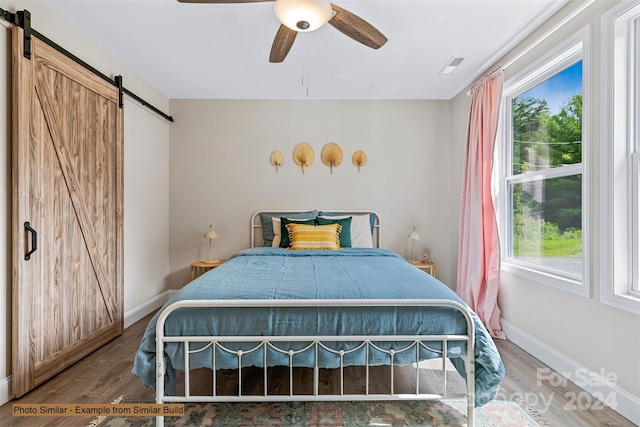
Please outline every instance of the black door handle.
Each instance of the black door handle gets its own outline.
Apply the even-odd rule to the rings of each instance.
[[[36,230],[31,227],[29,222],[25,222],[24,225],[25,231],[30,232],[31,234],[31,250],[26,253],[24,257],[26,261],[30,260],[31,255],[37,250],[37,234]]]

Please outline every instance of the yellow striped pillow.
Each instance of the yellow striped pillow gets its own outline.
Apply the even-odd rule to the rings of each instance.
[[[340,250],[339,237],[342,228],[339,224],[321,225],[311,225],[290,223],[286,225],[289,235],[291,243],[288,249],[295,250],[318,250],[322,249],[329,250]]]

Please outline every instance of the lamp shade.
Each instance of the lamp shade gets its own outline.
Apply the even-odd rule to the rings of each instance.
[[[210,229],[202,236],[207,239],[214,239],[218,237],[218,234],[214,231]]]
[[[412,240],[421,240],[422,237],[421,236],[416,230],[415,224],[413,225],[413,229],[407,236],[408,238]]]
[[[212,229],[212,224],[210,224],[209,228],[205,233],[203,236],[203,238],[210,239],[214,239],[218,237],[218,234],[214,231]]]
[[[303,31],[308,32],[316,30],[325,24],[331,19],[333,13],[330,2],[326,0],[277,0],[275,7],[275,14],[282,24],[295,31]]]

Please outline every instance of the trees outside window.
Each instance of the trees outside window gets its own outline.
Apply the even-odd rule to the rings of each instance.
[[[503,269],[537,279],[546,284],[559,283],[559,287],[584,295],[589,295],[588,286],[584,286],[586,242],[585,229],[585,178],[584,157],[586,142],[584,129],[585,117],[583,102],[586,83],[584,39],[588,31],[583,31],[526,70],[505,83],[502,113],[503,126],[500,139],[501,167],[499,174],[501,183],[498,202],[503,253]]]
[[[510,181],[511,197],[511,227],[510,256],[514,259],[578,274],[582,271],[582,182],[580,170],[572,167],[570,175],[557,177],[549,173],[552,169],[581,164],[582,158],[582,60],[552,76],[535,87],[512,99],[512,173]],[[567,100],[555,106],[553,113],[548,105],[556,100],[547,99],[557,86],[563,86]],[[526,180],[518,179],[525,176]]]

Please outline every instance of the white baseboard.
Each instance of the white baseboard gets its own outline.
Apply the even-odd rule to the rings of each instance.
[[[589,370],[582,365],[501,318],[502,329],[509,340],[541,361],[560,374],[565,378],[595,397],[604,397],[603,403],[610,407],[637,425],[640,425],[640,399],[615,384],[615,379],[607,378],[610,373],[604,372],[599,373]],[[553,377],[548,380],[561,381],[561,377]],[[579,401],[574,404],[579,405]]]
[[[125,329],[148,315],[159,308],[170,299],[170,297],[178,291],[174,289],[172,290],[168,290],[139,305],[124,313],[124,327]]]
[[[161,294],[135,307],[124,314],[124,327],[127,328],[159,308],[171,298],[178,290],[167,290]],[[11,376],[9,376],[0,380],[0,406],[10,401],[13,397],[11,390]]]
[[[3,405],[12,399],[11,388],[11,376],[2,379],[0,379],[0,406]]]

